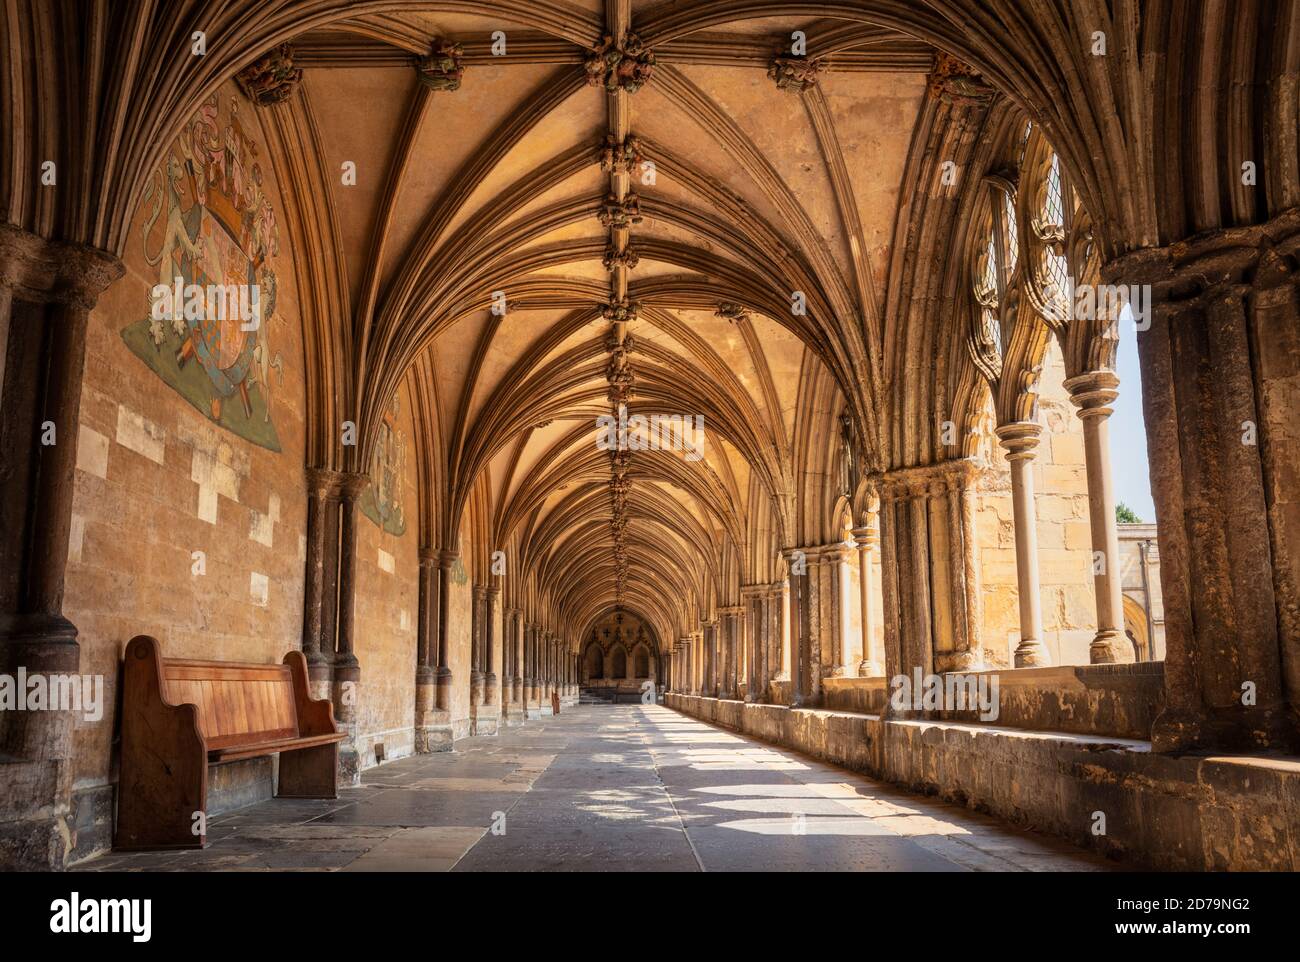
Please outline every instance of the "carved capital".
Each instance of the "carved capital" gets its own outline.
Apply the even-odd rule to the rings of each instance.
[[[977,464],[972,458],[957,458],[926,465],[911,466],[894,469],[868,477],[868,482],[878,490],[880,502],[896,501],[907,498],[927,495],[933,490],[945,491],[950,488],[962,489],[974,479],[979,469]]]
[[[337,489],[339,497],[345,501],[355,501],[370,483],[370,478],[368,474],[352,472],[338,472],[338,482]]]
[[[1000,426],[995,431],[1005,451],[1008,461],[1029,460],[1034,457],[1042,431],[1042,426],[1036,422],[1020,421]]]
[[[342,473],[332,469],[309,467],[305,470],[308,495],[320,499],[338,499],[342,477]]]
[[[51,241],[8,224],[0,224],[0,289],[12,290],[20,299],[33,302],[64,303],[91,310],[104,290],[125,274],[120,260],[110,254],[87,246],[59,241]]]
[[[1132,301],[1134,288],[1140,288],[1139,297],[1147,297],[1146,307],[1157,316],[1176,316],[1184,311],[1201,309],[1208,302],[1225,297],[1254,297],[1266,301],[1275,296],[1291,296],[1286,289],[1300,284],[1300,208],[1291,208],[1263,224],[1207,232],[1161,248],[1149,248],[1125,254],[1102,267],[1102,275],[1107,287]]]
[[[1083,374],[1066,380],[1064,386],[1070,395],[1071,402],[1079,409],[1078,413],[1081,418],[1092,417],[1109,417],[1113,411],[1112,405],[1118,397],[1119,378],[1113,371],[1101,370]]]

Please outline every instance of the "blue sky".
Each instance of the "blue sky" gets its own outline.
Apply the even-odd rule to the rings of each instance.
[[[1125,503],[1145,522],[1154,523],[1156,519],[1150,492],[1149,471],[1145,428],[1141,403],[1141,383],[1137,351],[1137,334],[1126,305],[1121,316],[1117,371],[1120,380],[1119,395],[1110,423],[1110,435],[1112,470],[1116,491],[1116,501]]]

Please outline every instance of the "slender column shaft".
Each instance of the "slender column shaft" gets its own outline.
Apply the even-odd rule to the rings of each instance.
[[[340,543],[339,566],[339,601],[337,647],[335,658],[336,667],[355,668],[358,664],[354,651],[355,612],[356,537],[356,501],[369,482],[368,478],[362,475],[348,475],[340,486]]]
[[[1051,661],[1041,641],[1043,636],[1032,463],[1041,430],[1040,424],[1032,422],[1018,422],[997,428],[1011,471],[1021,638],[1014,654],[1015,667],[1047,666]]]
[[[449,643],[450,597],[455,564],[459,559],[458,551],[444,550],[438,554],[439,569],[437,597],[435,602],[437,617],[436,660],[437,708],[443,711],[450,711],[453,677],[449,664]]]
[[[1083,424],[1097,619],[1097,632],[1090,646],[1090,662],[1095,663],[1130,662],[1136,656],[1123,630],[1122,585],[1119,568],[1119,551],[1113,479],[1110,465],[1109,418],[1113,410],[1111,406],[1118,396],[1119,377],[1109,371],[1098,371],[1072,378],[1065,383]]]
[[[303,650],[309,664],[314,666],[328,664],[330,656],[322,650],[323,615],[325,586],[325,568],[327,560],[327,544],[326,537],[328,526],[327,512],[331,504],[330,495],[336,479],[336,473],[310,468],[307,473],[308,501],[304,595]]]
[[[859,677],[877,677],[883,674],[883,656],[875,637],[877,613],[873,585],[873,568],[875,551],[878,542],[877,514],[873,511],[869,517],[867,525],[853,530],[859,554],[859,583],[862,639],[861,644],[861,661],[858,667]]]

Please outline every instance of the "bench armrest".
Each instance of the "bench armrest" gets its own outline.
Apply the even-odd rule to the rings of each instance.
[[[282,662],[289,667],[292,675],[295,704],[300,734],[305,736],[337,733],[337,728],[335,722],[332,702],[327,699],[311,699],[306,658],[300,650],[287,652]]]
[[[128,643],[124,658],[118,818],[115,847],[129,849],[164,845],[168,847],[203,846],[204,835],[192,833],[194,813],[206,810],[207,756],[205,740],[199,725],[198,708],[192,704],[172,704],[166,700],[162,656],[159,642],[151,636],[138,635]]]

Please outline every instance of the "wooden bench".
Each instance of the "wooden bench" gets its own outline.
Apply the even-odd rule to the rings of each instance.
[[[346,736],[336,730],[331,701],[310,699],[306,659],[300,651],[289,651],[280,665],[164,659],[158,640],[141,634],[129,642],[124,659],[121,750],[115,849],[204,848],[206,814],[208,766],[279,753],[278,797],[337,798],[338,743]]]

